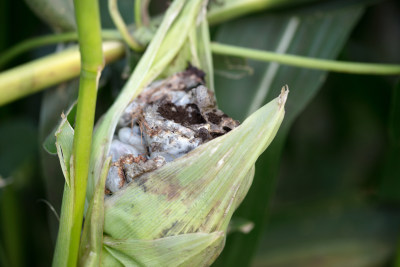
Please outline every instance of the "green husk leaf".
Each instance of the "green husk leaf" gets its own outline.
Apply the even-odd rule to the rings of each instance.
[[[283,91],[281,95],[250,116],[244,123],[227,134],[200,146],[186,155],[154,171],[137,178],[126,187],[105,200],[105,211],[104,234],[117,239],[154,239],[181,234],[201,232],[210,233],[216,231],[226,231],[230,219],[234,211],[243,199],[251,184],[254,172],[254,164],[258,157],[268,146],[276,134],[284,116],[284,105],[288,91]]]
[[[52,155],[56,155],[57,153],[57,148],[55,145],[56,142],[55,131],[51,131],[53,132],[47,136],[42,145],[42,146],[46,152]]]
[[[57,154],[56,139],[56,133],[59,127],[59,125],[58,124],[48,136],[47,136],[42,145],[46,152],[50,153],[49,154],[53,155]],[[76,101],[74,101],[74,102],[69,108],[66,114],[67,119],[70,124],[74,122],[76,111]]]
[[[72,151],[74,134],[74,130],[68,121],[67,117],[62,113],[62,120],[59,127],[55,133],[56,139],[56,143],[57,153],[60,160],[60,163],[67,185],[70,186],[70,166]]]
[[[207,21],[204,18],[199,25],[193,24],[188,34],[187,41],[183,45],[181,49],[177,55],[169,65],[163,72],[160,76],[160,78],[168,77],[176,73],[181,71],[187,67],[189,63],[194,66],[200,69],[206,73],[205,80],[206,78],[206,84],[211,91],[214,92],[213,68],[213,64],[210,46],[210,40]]]
[[[116,240],[107,236],[104,239],[104,247],[106,252],[103,252],[103,266],[115,266],[118,262],[125,266],[208,266],[213,262],[221,249],[223,245],[224,237],[224,231],[209,233],[192,233],[179,235],[152,240],[142,240],[132,239]]]
[[[67,117],[62,113],[62,119],[59,127],[56,132],[56,142],[57,152],[62,170],[64,175],[66,185],[64,186],[62,206],[61,209],[62,211],[60,219],[63,223],[61,223],[58,230],[59,232],[56,245],[55,254],[53,260],[53,266],[60,266],[65,264],[65,258],[59,253],[64,253],[68,254],[69,248],[68,244],[69,244],[70,235],[65,233],[70,233],[73,225],[73,216],[72,216],[74,208],[73,201],[75,196],[74,179],[74,167],[72,157],[72,151],[74,134],[74,130],[70,124]]]
[[[56,142],[57,152],[62,170],[64,175],[66,186],[64,186],[62,206],[61,209],[63,211],[59,220],[64,222],[60,224],[59,233],[56,245],[55,254],[53,258],[53,266],[60,266],[64,264],[65,259],[66,258],[57,253],[68,253],[70,241],[64,239],[70,239],[70,235],[61,233],[70,233],[73,225],[73,215],[74,206],[73,206],[75,194],[74,181],[74,167],[72,157],[72,151],[74,135],[74,130],[68,121],[68,117],[62,114],[62,119],[59,126],[55,134],[56,138]],[[74,104],[68,111],[71,115],[70,111],[73,110]]]
[[[103,233],[104,211],[104,193],[105,183],[109,169],[111,160],[110,156],[105,162],[102,171],[101,178],[98,182],[94,196],[89,206],[85,222],[81,240],[79,255],[79,266],[91,266],[95,267],[100,265],[100,256],[102,251]]]
[[[211,51],[210,44],[210,36],[208,24],[207,20],[203,20],[196,33],[197,41],[196,43],[197,45],[200,69],[202,69],[206,74],[205,79],[209,90],[215,93],[214,82],[214,73],[212,56],[210,52]]]
[[[74,167],[73,162],[71,159],[70,169],[70,173],[69,177],[70,185],[68,186],[64,186],[62,206],[61,207],[62,212],[59,220],[64,222],[59,226],[59,234],[57,239],[55,253],[53,258],[53,262],[52,266],[61,266],[65,264],[65,258],[60,254],[65,253],[63,254],[68,255],[70,249],[68,245],[69,243],[70,235],[64,233],[70,233],[73,225],[73,216],[72,216],[74,208],[73,204],[75,195],[74,178]]]

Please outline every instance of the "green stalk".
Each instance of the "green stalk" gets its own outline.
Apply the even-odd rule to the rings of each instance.
[[[221,3],[220,1],[214,5],[210,5],[210,10],[208,11],[207,18],[209,24],[212,25],[218,24],[250,13],[277,6],[291,3],[291,0],[226,0]],[[45,45],[68,41],[73,41],[77,40],[77,33],[62,33],[64,34],[49,35],[27,40],[0,54],[0,68],[3,66],[13,58],[22,53],[33,48]],[[108,3],[113,7],[110,10],[112,16],[115,24],[123,30],[121,32],[125,34],[124,39],[126,41],[132,38],[128,31],[126,26],[118,12],[116,0],[113,0]],[[146,8],[150,0],[144,0],[143,6],[141,0],[135,2],[135,22],[138,29],[142,22],[145,26],[148,22],[145,14],[142,9],[138,8],[139,4],[144,8]],[[105,30],[102,33],[104,39],[116,39],[120,40],[121,36],[112,30]],[[316,0],[301,0],[301,2],[312,2]],[[137,43],[135,39],[132,40]],[[295,3],[299,4],[300,1]]]
[[[299,0],[295,1],[291,0],[220,0],[216,1],[210,2],[210,9],[207,15],[207,20],[210,25],[214,25],[237,17],[256,12],[259,12],[266,9],[269,9],[286,5],[298,5],[304,3],[310,2],[314,2],[317,0]]]
[[[79,49],[76,48],[70,49],[35,60],[4,72],[0,73],[0,106],[4,105],[11,102],[49,87],[79,76],[81,66]],[[103,47],[106,63],[110,63],[119,59],[125,54],[125,48],[123,44],[119,42],[105,42]]]
[[[142,1],[140,0],[135,0],[134,14],[135,22],[136,26],[139,28],[143,26],[142,23],[142,18],[141,14],[142,8]]]
[[[109,11],[112,19],[115,25],[121,34],[123,38],[132,50],[137,51],[143,51],[144,47],[140,44],[137,41],[129,31],[122,17],[119,12],[117,2],[117,0],[109,0],[108,3]],[[140,8],[139,11],[140,13]]]
[[[75,32],[71,32],[67,33],[57,34],[52,34],[25,40],[0,54],[0,69],[4,66],[14,58],[23,53],[32,49],[43,46],[48,45],[55,44],[63,42],[74,41],[78,40],[78,34]],[[102,30],[102,36],[104,40],[121,40],[121,36],[118,31],[112,30]]]
[[[100,15],[98,1],[94,0],[74,0],[75,11],[81,55],[81,60],[82,64],[80,78],[80,83],[77,108],[76,123],[73,147],[72,157],[75,175],[75,204],[73,216],[74,223],[71,235],[71,264],[76,265],[81,233],[86,192],[89,163],[96,102],[97,95],[98,83],[104,64],[104,60],[102,50]]]
[[[248,58],[260,61],[275,62],[282,64],[306,68],[348,73],[358,74],[381,75],[400,75],[400,65],[390,64],[375,64],[369,63],[347,62],[343,62],[298,56],[294,55],[282,54],[271,52],[234,46],[216,43],[211,43],[211,51],[215,54]]]
[[[207,17],[209,24],[214,25],[250,13],[289,2],[289,0],[233,0],[225,0],[222,5],[219,1],[216,5],[210,5],[210,9],[208,12]],[[22,42],[0,54],[0,68],[18,55],[31,49],[45,45],[53,44],[61,42],[72,41],[77,40],[77,33],[61,33],[63,34],[48,35],[27,40]],[[147,9],[150,0],[137,0],[135,3],[135,22],[138,29],[143,23],[146,27],[149,22],[149,19],[143,9]],[[125,41],[129,40],[131,37],[118,11],[116,0],[114,0],[109,2],[110,8],[110,12],[113,17],[114,23],[122,29],[121,33],[128,34],[124,38]],[[121,39],[121,35],[113,30],[103,30],[102,34],[104,39],[119,40]],[[315,1],[313,0],[301,0],[304,2]]]
[[[87,182],[90,154],[96,102],[98,83],[104,64],[102,49],[100,17],[99,10],[98,1],[94,0],[74,0],[75,14],[77,23],[82,65],[81,69],[75,131],[73,143],[70,188],[66,183],[65,187],[63,201],[63,207],[61,213],[60,228],[53,265],[58,266],[76,266],[78,258],[78,253],[82,228]],[[63,224],[68,224],[67,229],[70,231],[60,231],[65,229]],[[60,249],[67,247],[68,251],[60,251]],[[70,218],[65,218],[66,214]]]
[[[68,50],[63,52],[48,56],[31,62],[7,71],[0,74],[0,106],[41,90],[45,88],[78,76],[80,66],[78,51],[72,50]],[[307,68],[320,69],[331,71],[361,74],[394,75],[400,75],[400,65],[359,63],[353,62],[342,62],[282,54],[215,43],[211,43],[211,51],[216,54],[249,58],[268,62],[273,61],[283,64]],[[31,41],[27,44],[23,45],[24,49],[30,49],[38,46],[61,41],[72,41],[77,39],[76,35],[69,33],[64,34],[59,34],[50,38],[46,35],[42,40],[36,41]],[[124,49],[121,43],[110,42],[104,47],[104,51],[106,58],[106,63],[114,61],[122,57],[124,53]],[[117,38],[116,32],[114,31],[109,34],[110,39],[114,34]]]

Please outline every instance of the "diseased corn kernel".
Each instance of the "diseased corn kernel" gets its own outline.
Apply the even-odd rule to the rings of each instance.
[[[219,136],[223,135],[239,125],[237,121],[230,118],[216,107],[214,96],[204,85],[204,73],[200,70],[190,66],[186,71],[178,73],[164,80],[153,82],[133,101],[129,104],[119,121],[115,137],[111,144],[110,154],[113,162],[106,181],[106,192],[113,193],[142,174],[153,170],[186,154],[200,145]]]
[[[147,153],[146,148],[142,141],[143,137],[141,135],[140,128],[136,125],[132,128],[127,127],[121,128],[118,132],[118,139],[122,142],[126,144],[128,144],[134,147],[134,148],[139,152],[137,153],[142,155]]]

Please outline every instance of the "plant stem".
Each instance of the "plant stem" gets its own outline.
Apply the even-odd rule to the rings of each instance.
[[[41,90],[45,88],[73,78],[77,76],[80,68],[79,53],[77,50],[68,50],[39,59],[4,72],[0,74],[0,106]],[[283,64],[301,67],[317,69],[322,69],[332,71],[362,74],[396,75],[400,74],[400,65],[375,64],[348,62],[341,62],[303,57],[292,55],[277,54],[272,52],[263,51],[215,43],[211,43],[211,49],[214,54],[243,57],[269,62],[273,61]],[[122,57],[125,51],[122,43],[114,42],[109,42],[104,45],[104,51],[106,59],[106,63],[112,62]],[[24,49],[29,49],[37,46],[60,41],[69,41],[76,40],[77,36],[70,33],[56,35],[52,38],[43,37],[41,41],[30,41],[28,45],[24,45]]]
[[[79,74],[80,65],[79,58],[79,52],[76,50],[67,50],[62,52],[42,58],[4,72],[0,74],[0,106],[41,90],[48,87],[73,78]],[[271,61],[294,66],[342,72],[365,74],[396,75],[400,74],[400,65],[375,64],[346,62],[341,62],[319,59],[315,59],[291,55],[277,54],[275,53],[220,44],[212,43],[210,48],[214,54],[252,58],[253,60]],[[122,43],[116,42],[107,42],[103,47],[106,59],[106,63],[112,62],[120,58],[124,55],[124,47]],[[72,34],[68,33],[58,35],[53,38],[45,38],[40,42],[30,42],[30,46],[26,45],[24,49],[28,49],[39,44],[42,45],[59,40],[73,40],[77,38]]]
[[[142,8],[142,1],[140,0],[135,0],[134,15],[136,27],[142,27],[142,18],[141,14]]]
[[[302,3],[313,2],[317,0],[299,0],[295,1],[289,0],[218,0],[210,3],[210,8],[207,15],[208,24],[213,25],[218,24],[225,21],[251,13],[256,12],[263,10],[281,6],[286,5],[298,5]]]
[[[290,0],[226,0],[221,3],[210,4],[210,9],[207,14],[207,19],[210,25],[214,25],[249,13],[277,6],[291,3]],[[0,69],[7,63],[18,55],[30,49],[45,45],[54,44],[60,42],[73,41],[77,40],[77,33],[62,33],[64,34],[48,35],[24,41],[8,50],[0,54]],[[140,51],[144,49],[139,44],[136,39],[144,46],[147,44],[137,35],[135,40],[129,32],[118,10],[117,4],[117,0],[110,0],[109,5],[110,13],[114,22],[119,30],[123,35],[123,39],[129,44],[132,49]],[[137,0],[135,3],[135,22],[138,29],[141,25],[148,26],[149,22],[148,12],[143,11],[148,9],[149,0]],[[102,33],[104,39],[120,40],[122,36],[116,30],[104,30]],[[303,2],[312,2],[316,0],[301,0],[295,3]]]
[[[74,0],[75,13],[77,24],[82,64],[81,68],[79,92],[73,144],[72,156],[71,183],[73,196],[71,198],[67,197],[62,200],[68,200],[73,202],[72,211],[70,220],[60,220],[60,224],[73,224],[69,227],[70,231],[59,232],[58,239],[68,243],[68,250],[63,252],[57,251],[61,246],[56,247],[56,256],[66,252],[67,256],[67,262],[54,261],[59,264],[70,266],[76,266],[77,264],[85,201],[89,163],[96,102],[98,85],[99,78],[104,65],[104,60],[102,51],[101,30],[98,1],[94,0]],[[71,205],[71,203],[63,203],[63,205]],[[64,193],[70,195],[69,191]]]
[[[295,66],[299,67],[339,72],[358,74],[387,75],[400,75],[400,65],[390,64],[375,64],[369,63],[347,62],[342,62],[338,61],[304,57],[295,55],[281,54],[265,51],[240,47],[216,43],[211,43],[211,51],[215,54],[240,57],[269,62],[275,62],[287,65]]]
[[[112,19],[115,25],[120,32],[123,38],[132,50],[137,51],[143,51],[144,47],[137,42],[133,36],[129,31],[122,17],[119,12],[117,2],[117,0],[109,0],[108,3],[109,11]],[[140,8],[139,11],[140,13]]]
[[[57,34],[52,34],[34,38],[28,39],[16,45],[0,54],[0,68],[1,68],[10,61],[17,56],[25,52],[35,48],[47,45],[55,44],[63,42],[74,41],[78,40],[78,34],[75,32],[71,32],[67,33]],[[102,30],[102,36],[104,40],[122,40],[121,36],[118,31],[114,30]]]
[[[80,54],[77,48],[70,49],[35,60],[4,72],[0,73],[0,106],[4,105],[13,101],[42,90],[46,88],[79,76],[81,66],[80,59]],[[105,42],[103,47],[106,63],[109,63],[121,58],[125,52],[125,48],[123,44],[119,42]]]
[[[102,50],[100,15],[98,1],[94,0],[74,0],[75,12],[76,17],[82,65],[81,69],[76,121],[72,157],[75,175],[75,201],[73,217],[74,224],[72,229],[70,246],[71,252],[70,262],[76,266],[81,233],[85,201],[90,155],[93,127],[98,86],[98,82],[104,65],[104,60]]]
[[[210,9],[207,15],[207,18],[210,25],[214,25],[246,14],[268,8],[291,3],[290,0],[238,0],[240,1],[224,0],[224,4],[218,3],[210,6]],[[69,41],[73,41],[77,40],[77,33],[62,33],[64,34],[49,35],[31,39],[24,41],[8,50],[0,54],[0,68],[2,67],[13,58],[22,53],[35,47]],[[149,18],[143,10],[148,8],[149,0],[140,0],[135,2],[135,22],[138,29],[142,22],[146,27],[149,22]],[[126,26],[118,12],[116,0],[109,1],[109,7],[111,4],[110,12],[113,17],[114,23],[122,29],[121,32],[125,34],[124,39],[127,42],[132,38],[128,31]],[[104,30],[102,33],[103,39],[120,40],[122,35],[113,30]],[[301,2],[312,2],[316,0],[301,0]],[[138,6],[140,2],[142,9],[142,11]],[[139,45],[135,39],[132,40],[138,45]],[[138,47],[140,51],[144,48]]]

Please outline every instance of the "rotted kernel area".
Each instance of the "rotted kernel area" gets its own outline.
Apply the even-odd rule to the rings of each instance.
[[[106,182],[106,193],[111,194],[117,191],[137,177],[144,173],[152,171],[186,154],[200,145],[226,133],[238,126],[239,122],[230,118],[217,108],[213,93],[206,88],[204,82],[204,72],[191,66],[189,68],[164,80],[153,82],[133,101],[128,105],[120,119],[111,145],[110,152],[112,163]]]

